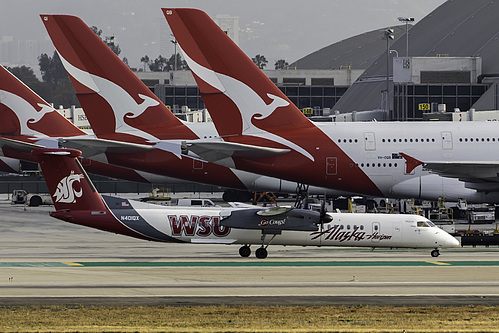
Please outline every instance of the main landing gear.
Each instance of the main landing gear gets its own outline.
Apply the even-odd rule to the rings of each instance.
[[[431,256],[434,257],[438,257],[440,254],[439,249],[435,248],[437,249],[432,250],[431,252]]]
[[[268,256],[268,252],[265,247],[262,246],[255,251],[255,256],[259,259],[264,259]],[[251,250],[249,246],[248,245],[244,245],[239,249],[239,253],[241,257],[249,257],[251,254]]]
[[[263,259],[267,258],[268,254],[267,248],[276,236],[279,233],[273,234],[269,241],[265,244],[265,240],[266,234],[262,232],[262,244],[255,252],[255,256],[259,259]],[[249,257],[251,254],[251,250],[249,245],[244,245],[239,249],[239,253],[241,257]]]
[[[242,246],[239,250],[239,253],[241,257],[249,257],[251,253],[251,250],[249,246],[247,245]]]

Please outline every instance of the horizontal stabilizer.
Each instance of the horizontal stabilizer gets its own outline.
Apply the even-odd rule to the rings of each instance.
[[[25,153],[29,153],[35,148],[44,148],[43,146],[31,143],[15,140],[7,138],[0,138],[0,146],[2,149],[5,148],[9,148],[16,151]]]
[[[87,158],[104,153],[137,153],[149,151],[155,149],[154,146],[141,144],[94,138],[65,138],[60,141],[62,146],[69,148],[77,149],[82,151],[83,155]]]
[[[186,141],[182,143],[182,152],[187,155],[191,152],[195,154],[200,158],[209,162],[216,162],[223,159],[232,157],[249,158],[265,158],[280,155],[289,152],[291,149],[284,149],[264,147],[259,146],[228,142],[218,141]]]

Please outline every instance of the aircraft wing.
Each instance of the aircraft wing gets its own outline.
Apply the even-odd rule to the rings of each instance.
[[[481,161],[477,162],[473,161],[434,161],[432,162],[424,162],[423,167],[443,177],[456,178],[466,183],[466,187],[482,191],[490,192],[491,191],[499,191],[499,163],[495,162],[487,162]]]
[[[44,148],[43,146],[36,144],[26,142],[7,138],[2,137],[1,139],[0,137],[0,147],[5,148],[9,148],[18,151],[28,153],[30,153],[33,148]],[[3,153],[0,148],[0,154],[4,155],[3,154]]]
[[[65,138],[60,140],[61,145],[67,148],[71,148],[80,150],[86,158],[98,155],[104,153],[138,153],[153,150],[156,148],[151,145],[140,144],[96,138]]]
[[[443,177],[456,178],[465,183],[465,187],[484,192],[495,192],[499,191],[499,163],[495,162],[481,161],[422,161],[407,154],[401,152],[399,153],[406,161],[406,173],[412,172],[417,166],[421,165],[428,170]]]
[[[184,154],[194,153],[198,157],[209,162],[217,162],[231,157],[254,158],[261,158],[270,157],[286,153],[290,151],[290,149],[284,149],[264,147],[259,146],[236,143],[220,141],[184,141],[182,144],[182,150]]]

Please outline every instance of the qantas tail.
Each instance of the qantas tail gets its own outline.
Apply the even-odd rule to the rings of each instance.
[[[0,64],[0,135],[7,136],[28,136],[43,137],[48,136],[52,137],[73,136],[86,134],[75,126],[22,82],[18,79]]]
[[[56,210],[60,211],[65,210],[102,211],[106,210],[105,204],[78,160],[77,157],[81,155],[80,151],[72,149],[62,149],[36,148],[32,150],[33,157],[40,165],[55,206]]]
[[[250,135],[263,132],[274,133],[299,128],[309,128],[313,125],[282,92],[225,33],[216,24],[205,12],[195,9],[178,9],[164,8],[163,12],[193,74],[201,92],[203,99],[220,134],[224,137],[245,134]]]
[[[95,134],[103,138],[109,138],[109,134],[117,133],[126,135],[133,131],[140,132],[140,136],[150,141],[160,139],[164,140],[181,138],[188,139],[197,139],[196,135],[184,125],[166,107],[108,47],[82,20],[75,16],[63,15],[41,15],[42,20],[59,55],[63,64],[71,79],[80,102],[85,112]]]

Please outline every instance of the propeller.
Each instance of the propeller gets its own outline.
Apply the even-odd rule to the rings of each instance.
[[[324,223],[328,223],[332,221],[334,219],[328,214],[327,214],[325,206],[325,200],[321,200],[320,213],[319,220],[320,226],[320,230],[322,233],[323,229]]]

